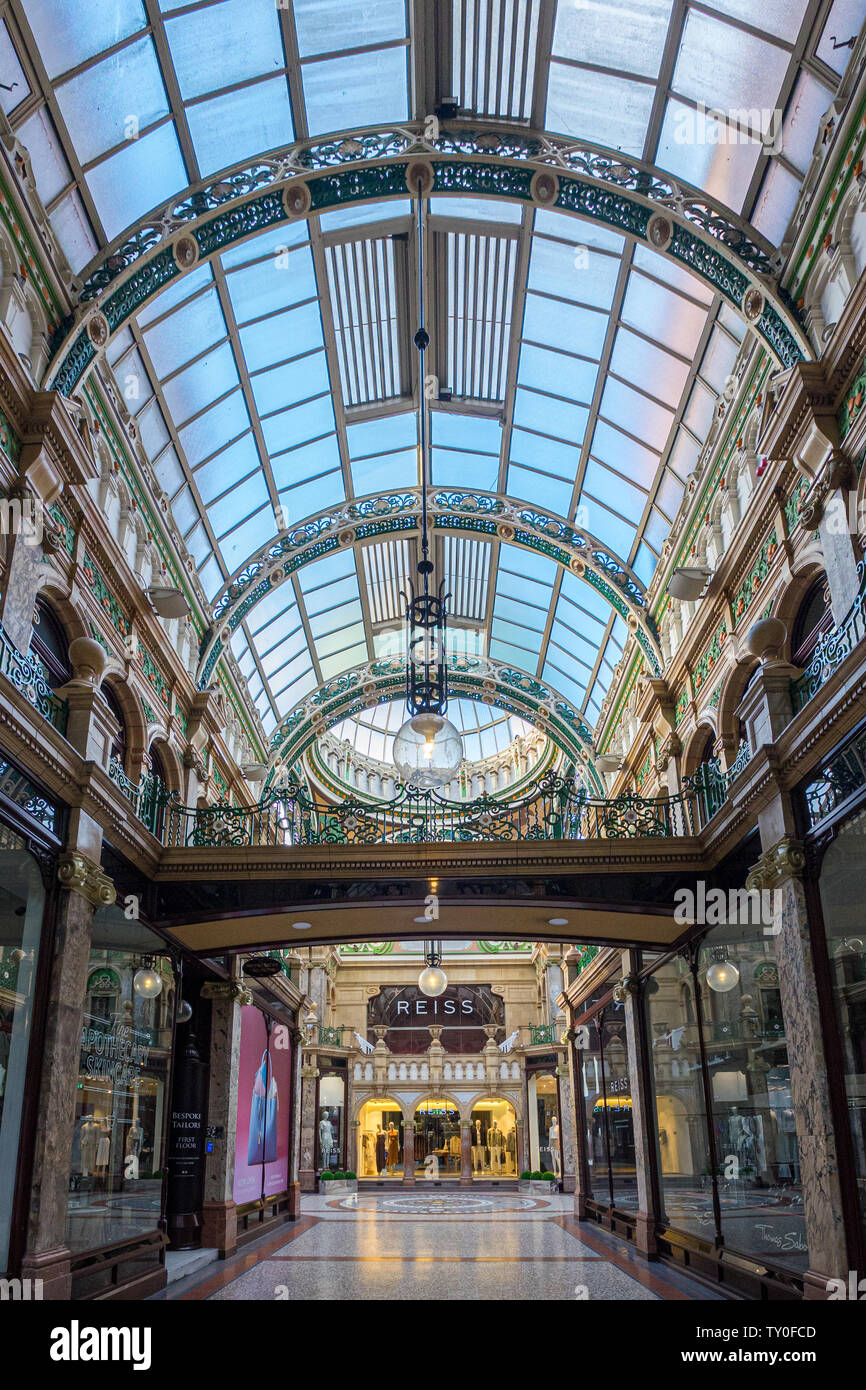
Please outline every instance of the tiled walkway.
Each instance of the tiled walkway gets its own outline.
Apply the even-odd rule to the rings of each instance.
[[[508,1194],[455,1194],[437,1192],[381,1193],[349,1197],[305,1196],[301,1220],[257,1241],[232,1258],[172,1287],[159,1298],[233,1300],[433,1300],[573,1300],[679,1300],[714,1296],[679,1273],[641,1261],[625,1243],[587,1224],[575,1224],[570,1195],[544,1200]]]

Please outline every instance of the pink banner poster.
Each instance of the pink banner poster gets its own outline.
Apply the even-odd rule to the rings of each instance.
[[[242,1010],[235,1148],[234,1199],[239,1206],[262,1197],[281,1193],[288,1188],[291,1067],[291,1044],[288,1028],[282,1024],[273,1024],[269,1042],[264,1016],[256,1006],[245,1006]]]

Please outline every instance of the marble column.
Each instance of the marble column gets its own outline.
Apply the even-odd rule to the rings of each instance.
[[[21,1271],[22,1277],[42,1280],[45,1299],[68,1300],[71,1295],[71,1257],[67,1242],[67,1207],[75,1122],[75,1112],[86,988],[90,959],[92,918],[95,905],[110,905],[116,895],[112,884],[95,863],[74,850],[60,855],[57,874],[64,889],[59,896],[54,937],[54,952],[48,989],[48,1011],[46,1021],[25,1251]]]
[[[655,1231],[657,1215],[655,1209],[650,1170],[652,1147],[655,1141],[656,1126],[653,1099],[645,1083],[646,1042],[641,1024],[640,994],[630,993],[624,1007],[626,1026],[626,1038],[634,1139],[638,1206],[636,1217],[635,1243],[640,1251],[649,1258],[655,1258],[657,1249]],[[624,978],[637,977],[637,954],[632,951],[625,951],[622,958]]]
[[[415,1186],[415,1127],[414,1120],[404,1120],[403,1129],[403,1184],[409,1186]]]
[[[792,1108],[794,1113],[801,1172],[809,1267],[803,1279],[806,1298],[826,1299],[828,1278],[847,1278],[849,1266],[826,1055],[811,946],[807,908],[801,876],[806,861],[801,844],[787,836],[767,848],[747,878],[747,889],[775,890],[773,927],[780,992],[788,1054]],[[784,820],[784,810],[778,811],[776,821]]]
[[[237,1110],[242,1007],[253,1003],[251,994],[240,981],[206,981],[202,987],[202,998],[211,1000],[211,1030],[207,1108],[207,1124],[217,1129],[212,1153],[206,1156],[202,1211],[202,1247],[219,1250],[221,1258],[233,1253],[237,1245],[237,1224],[234,1191],[235,1137]]]
[[[289,1217],[293,1220],[300,1216],[301,1202],[300,1168],[301,1128],[302,1069],[303,1059],[302,1032],[296,1028],[291,1035],[294,1049],[292,1070],[291,1121],[289,1187]]]
[[[568,1030],[569,1040],[568,1059],[570,1086],[575,1105],[574,1198],[574,1214],[579,1221],[586,1217],[586,1200],[591,1195],[586,1158],[586,1130],[582,1115],[583,1091],[580,1062],[589,1032],[585,1027],[575,1030],[571,1024]]]
[[[575,1191],[575,1158],[576,1154],[575,1113],[570,1070],[563,1055],[557,1067],[559,1091],[560,1146],[562,1170],[562,1192],[571,1192]]]
[[[8,536],[6,573],[0,601],[0,620],[9,639],[22,654],[26,656],[30,645],[34,612],[38,589],[53,572],[48,568],[41,544],[34,544],[36,528],[23,526],[19,531]],[[39,500],[29,497],[20,500],[20,505],[32,509],[24,515],[38,516]]]
[[[459,1185],[468,1187],[472,1185],[472,1160],[471,1129],[469,1121],[461,1122],[461,1169]]]
[[[315,1192],[316,1188],[316,1096],[319,1073],[316,1053],[305,1051],[301,1069],[302,1086],[301,1093],[301,1144],[299,1178],[301,1191]]]

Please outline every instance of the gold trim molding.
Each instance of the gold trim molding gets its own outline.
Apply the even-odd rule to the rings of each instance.
[[[207,981],[202,985],[200,993],[202,998],[214,1000],[226,1000],[237,1003],[243,1006],[253,1005],[253,996],[250,990],[239,981]]]
[[[747,876],[746,885],[747,890],[765,890],[777,887],[791,879],[801,877],[805,867],[805,854],[802,842],[785,836],[778,843],[762,854]]]

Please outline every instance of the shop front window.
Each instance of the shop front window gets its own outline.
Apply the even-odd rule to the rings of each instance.
[[[610,1003],[585,1026],[581,1034],[585,1045],[576,1053],[580,1060],[586,1131],[586,1148],[591,1194],[599,1202],[621,1208],[637,1207],[636,1167],[632,1107],[628,1066],[625,1019],[622,1009]]]
[[[34,998],[34,981],[41,933],[45,896],[44,889],[36,861],[23,849],[23,841],[6,827],[0,827],[0,1268],[6,1270],[17,1168],[21,1113],[24,1097]]]
[[[554,1172],[559,1177],[561,1172],[561,1152],[557,1080],[553,1073],[533,1073],[528,1078],[527,1085],[529,1100],[529,1135],[530,1167],[532,1171]]]
[[[415,1118],[415,1170],[419,1177],[430,1178],[459,1178],[461,1169],[461,1137],[459,1108],[451,1099],[444,1099],[424,1101],[417,1108]]]
[[[866,815],[843,826],[825,855],[821,868],[820,891],[831,977],[833,1000],[842,1050],[842,1073],[853,1143],[854,1171],[859,1201],[860,1218],[866,1238],[866,930],[864,926],[861,894],[866,868]]]
[[[517,1164],[518,1149],[516,1115],[514,1108],[506,1099],[496,1098],[479,1102],[472,1110],[470,1118],[471,1159],[473,1178],[484,1178],[512,1176],[518,1173]]]
[[[234,1199],[239,1207],[285,1193],[288,1187],[292,1069],[292,1046],[288,1026],[275,1022],[254,1004],[242,1007],[235,1136]]]
[[[340,1169],[343,1164],[343,1121],[345,1082],[341,1076],[325,1075],[319,1081],[319,1104],[317,1128],[317,1170]]]
[[[138,923],[127,921],[120,907],[102,908],[94,915],[75,1103],[75,1126],[69,1184],[67,1243],[72,1252],[96,1248],[157,1229],[161,1218],[165,1133],[174,1012],[175,979],[166,957],[154,954],[165,949],[162,941]],[[136,976],[146,964],[159,981],[159,992],[147,998],[136,986]]]
[[[359,1177],[403,1178],[403,1115],[398,1105],[389,1099],[367,1101],[361,1108],[359,1134]]]
[[[667,963],[649,980],[649,1012],[655,1083],[659,1164],[665,1215],[670,1225],[772,1265],[800,1271],[808,1266],[799,1158],[791,1096],[787,1045],[781,1016],[774,934],[765,931],[757,910],[741,908],[734,920],[710,931],[698,950],[695,973],[681,956]],[[700,1009],[696,1005],[695,974],[700,992]]]

